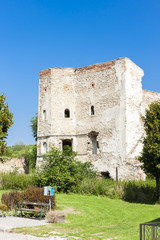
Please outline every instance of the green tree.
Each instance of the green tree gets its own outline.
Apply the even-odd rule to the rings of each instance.
[[[78,161],[75,159],[76,155],[76,153],[71,151],[70,147],[66,145],[66,147],[62,152],[58,149],[54,148],[52,148],[50,152],[49,152],[43,156],[43,162],[41,166],[36,172],[35,177],[36,183],[40,186],[46,186],[48,185],[55,186],[58,192],[75,192],[78,190],[80,182],[81,182],[83,178],[88,176],[91,177],[96,176],[96,172],[93,169],[93,167],[91,163],[82,163]]]
[[[25,158],[29,165],[29,172],[30,172],[34,171],[36,167],[37,153],[37,144],[33,144],[35,145],[29,145],[31,146],[30,151],[26,152],[24,155]]]
[[[32,148],[32,152],[29,153],[25,156],[29,164],[29,168],[30,170],[34,170],[36,167],[37,151],[37,144],[35,144]],[[33,117],[32,118],[30,121],[31,123],[30,127],[31,126],[33,136],[36,142],[37,140],[37,136],[38,120],[38,114],[37,114]]]
[[[145,138],[143,140],[143,149],[141,154],[139,158],[138,159],[143,163],[142,167],[145,173],[149,173],[155,177],[156,181],[156,189],[157,199],[159,199],[160,187],[160,100],[156,102],[150,104],[148,109],[146,109],[144,118],[143,116],[142,118],[144,123],[144,127],[146,134]]]
[[[5,152],[7,148],[7,146],[6,141],[5,141],[8,135],[7,133],[9,128],[12,126],[13,122],[13,115],[9,110],[8,104],[5,102],[6,98],[3,93],[1,96],[0,94],[0,155],[3,155]]]
[[[37,140],[37,133],[38,119],[38,114],[37,114],[33,117],[32,118],[30,121],[31,123],[30,127],[31,126],[33,136],[36,142]]]

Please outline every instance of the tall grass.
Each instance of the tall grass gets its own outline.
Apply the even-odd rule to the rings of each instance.
[[[119,197],[126,201],[138,203],[154,204],[157,201],[156,196],[156,181],[153,179],[148,179],[145,181],[133,181],[135,180],[129,181],[124,181],[120,182],[120,186],[118,191]]]
[[[119,181],[118,188],[117,190],[116,186],[116,182],[115,181],[111,179],[99,178],[85,178],[81,183],[78,191],[77,192],[81,194],[94,195],[99,196],[97,195],[106,196],[113,199],[114,198],[118,198],[122,199],[126,201],[138,203],[155,204],[157,200],[156,197],[156,183],[154,179],[148,179],[145,181],[133,181],[135,180],[129,181],[130,180],[123,181]]]
[[[25,174],[21,175],[15,172],[11,173],[1,173],[0,176],[0,188],[1,190],[10,189],[18,189],[23,190],[27,188],[28,186],[33,185],[33,177],[34,179],[33,175],[29,174]]]
[[[99,195],[106,196],[112,198],[117,198],[118,196],[117,192],[116,191],[116,183],[115,181],[111,179],[99,178],[95,177],[97,178],[86,178],[81,182],[78,193],[83,194],[92,195],[90,194],[98,196]]]
[[[108,179],[97,177],[86,177],[88,178],[84,178],[77,187],[78,188],[74,188],[74,193],[84,194],[87,195],[106,196],[112,199],[117,198],[123,199],[123,200],[131,202],[140,203],[155,204],[157,200],[156,197],[156,183],[154,179],[148,179],[145,181],[119,181],[119,185],[117,190],[116,186],[116,182],[112,179]],[[34,174],[27,174],[21,175],[15,172],[14,173],[10,173],[0,174],[0,188],[1,190],[10,189],[16,189],[23,190],[27,188],[27,187],[31,185],[35,185],[36,187],[36,182],[34,176]],[[54,185],[56,190],[56,187],[53,181],[53,187]]]

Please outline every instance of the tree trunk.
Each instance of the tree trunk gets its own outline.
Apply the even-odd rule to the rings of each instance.
[[[156,191],[157,201],[159,198],[160,187],[159,184],[160,186],[159,181],[159,176],[156,176]]]

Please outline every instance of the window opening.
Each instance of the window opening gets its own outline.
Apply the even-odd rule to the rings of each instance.
[[[97,154],[97,150],[99,147],[99,142],[97,140],[98,132],[93,131],[88,134],[91,140],[92,148],[92,154]]]
[[[43,154],[46,154],[47,152],[47,143],[45,141],[43,144]]]
[[[69,146],[71,149],[72,152],[72,140],[70,139],[65,139],[63,140],[62,141],[62,149],[64,150],[66,146]]]
[[[92,152],[93,154],[97,154],[97,136],[93,135],[91,136],[92,148]]]
[[[70,118],[70,110],[69,109],[65,109],[64,114],[65,118]]]
[[[109,171],[105,171],[107,172],[101,172],[101,176],[108,179],[109,178],[111,178]]]
[[[46,120],[46,110],[43,110],[43,119]]]
[[[91,107],[91,115],[95,115],[95,112],[93,104]]]

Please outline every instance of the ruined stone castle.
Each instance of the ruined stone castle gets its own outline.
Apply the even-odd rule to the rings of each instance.
[[[109,172],[111,177],[115,178],[116,173],[115,169],[118,167],[119,178],[124,179],[144,179],[144,174],[140,167],[140,163],[136,158],[142,150],[142,137],[144,134],[143,124],[141,117],[144,113],[149,103],[160,99],[160,93],[142,90],[141,78],[143,77],[143,70],[127,58],[119,58],[119,59],[76,69],[72,68],[51,68],[41,71],[39,75],[39,101],[38,124],[38,155],[37,164],[41,163],[43,154],[47,152],[53,146],[63,149],[65,145],[71,146],[72,150],[78,152],[78,159],[82,161],[91,161],[99,172]]]

